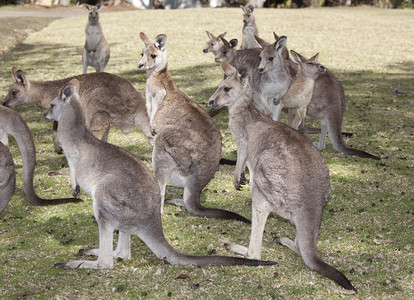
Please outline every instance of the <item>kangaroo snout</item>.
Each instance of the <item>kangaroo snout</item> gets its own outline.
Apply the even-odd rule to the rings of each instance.
[[[210,105],[208,106],[214,107],[215,106],[215,102],[214,99],[210,99],[208,103]]]
[[[144,64],[138,64],[138,69],[142,70],[144,66]]]
[[[258,68],[258,72],[261,74],[264,73],[264,68]]]
[[[204,54],[205,53],[208,53],[208,50],[207,49],[203,49]]]
[[[319,71],[323,73],[326,72],[326,68],[322,65],[319,65]]]

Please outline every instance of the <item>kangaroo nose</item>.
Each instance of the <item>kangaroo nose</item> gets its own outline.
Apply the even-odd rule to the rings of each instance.
[[[320,65],[319,68],[321,72],[325,72],[326,70],[326,68],[322,65]]]
[[[214,104],[214,100],[209,100],[209,106],[213,106]]]
[[[207,49],[203,49],[203,52],[206,53],[207,53]]]
[[[265,72],[264,71],[264,68],[258,68],[258,72],[261,73]]]
[[[144,65],[142,64],[138,64],[138,68],[141,69],[142,69]]]

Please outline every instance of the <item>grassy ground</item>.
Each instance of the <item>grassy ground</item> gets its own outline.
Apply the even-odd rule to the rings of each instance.
[[[413,170],[414,96],[397,97],[390,91],[391,84],[403,90],[414,90],[414,51],[412,45],[412,29],[414,25],[414,10],[340,9],[307,9],[303,10],[259,9],[255,13],[261,38],[272,41],[272,31],[288,37],[288,47],[306,56],[320,52],[320,61],[335,73],[344,86],[347,98],[347,108],[344,116],[343,131],[356,133],[345,140],[347,144],[380,156],[380,162],[348,156],[335,152],[329,143],[323,153],[330,169],[332,190],[330,199],[325,208],[318,245],[323,258],[343,272],[360,292],[353,298],[374,299],[387,298],[410,299],[414,297],[413,253],[414,205]],[[22,192],[21,180],[18,180],[15,194],[6,209],[0,216],[0,298],[57,298],[61,299],[196,298],[208,299],[339,298],[349,297],[334,293],[324,285],[335,285],[307,268],[297,255],[273,242],[275,236],[294,236],[294,227],[279,218],[271,217],[267,223],[262,252],[263,259],[278,261],[276,266],[255,268],[241,267],[213,267],[173,266],[156,259],[137,237],[133,237],[131,261],[116,261],[114,270],[95,271],[54,269],[53,263],[76,259],[78,249],[98,246],[97,223],[93,220],[90,197],[82,193],[83,204],[41,208],[29,205]],[[217,34],[228,31],[227,38],[241,38],[242,12],[239,8],[165,11],[129,11],[106,14],[101,20],[105,35],[111,46],[111,59],[106,71],[115,73],[131,81],[139,91],[144,92],[146,74],[136,69],[142,47],[138,32],[143,31],[152,38],[161,33],[166,34],[170,70],[178,86],[204,107],[223,75],[218,65],[214,64],[212,55],[201,53],[207,38],[205,30]],[[0,94],[4,96],[12,83],[11,68],[16,66],[24,70],[29,80],[49,80],[66,77],[80,73],[86,16],[55,21],[41,31],[32,34],[22,43],[1,57]],[[248,245],[251,227],[237,222],[199,218],[189,215],[184,209],[166,205],[162,223],[168,240],[178,250],[199,255],[228,254],[222,246],[225,240]],[[58,169],[66,160],[52,151],[51,124],[43,120],[43,110],[32,103],[15,108],[26,119],[36,142],[38,161],[34,184],[39,195],[50,198],[70,195],[69,176],[48,177],[48,172]],[[249,188],[236,192],[232,186],[233,167],[222,166],[203,194],[202,201],[208,206],[226,208],[250,217]],[[108,140],[134,153],[151,168],[151,148],[141,133],[135,132],[127,136],[112,130]],[[229,133],[226,112],[214,118],[223,133],[223,156],[235,159],[236,147]],[[16,144],[12,140],[10,146],[21,179],[21,159]],[[169,186],[167,197],[180,197],[183,190]],[[319,136],[308,136],[316,141]]]

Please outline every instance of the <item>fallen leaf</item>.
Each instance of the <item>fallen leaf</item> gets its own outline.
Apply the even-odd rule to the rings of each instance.
[[[191,277],[189,275],[185,274],[181,274],[179,275],[174,279],[191,279]]]

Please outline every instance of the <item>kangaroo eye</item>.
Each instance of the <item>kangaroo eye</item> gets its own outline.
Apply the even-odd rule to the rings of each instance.
[[[229,51],[223,51],[223,53],[225,56],[228,52]]]
[[[231,89],[232,88],[226,87],[225,86],[224,90],[227,94]]]
[[[18,94],[18,91],[12,91],[12,95],[15,96]]]
[[[214,46],[214,43],[211,43],[211,46]]]
[[[149,56],[153,59],[157,58],[156,57],[156,55],[154,54],[152,54]]]
[[[273,61],[274,57],[269,57],[268,59],[269,61]]]
[[[140,57],[143,57],[143,53],[139,54],[142,56]]]

